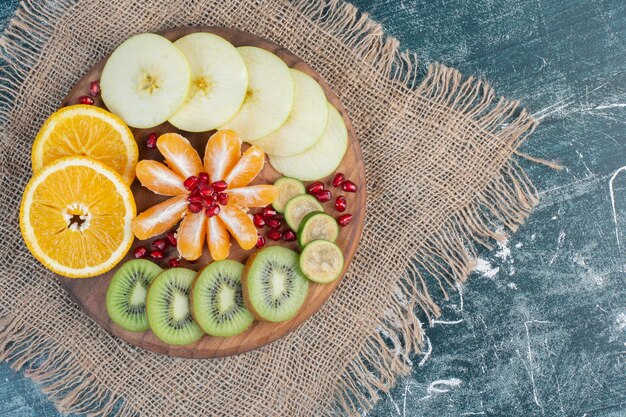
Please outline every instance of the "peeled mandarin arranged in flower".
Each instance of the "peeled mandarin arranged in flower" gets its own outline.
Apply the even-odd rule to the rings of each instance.
[[[243,250],[253,249],[257,241],[257,232],[251,217],[247,212],[249,207],[263,207],[273,202],[277,195],[277,189],[272,185],[265,184],[248,186],[264,167],[265,153],[254,145],[241,154],[242,140],[234,131],[220,130],[210,137],[205,148],[203,161],[187,139],[177,134],[165,134],[158,138],[157,147],[165,158],[165,163],[145,160],[137,164],[137,177],[143,185],[155,193],[173,197],[141,213],[133,222],[133,231],[138,238],[144,240],[165,232],[182,219],[177,234],[177,247],[181,256],[188,260],[196,260],[201,256],[205,240],[213,260],[224,260],[230,255],[231,235]]]

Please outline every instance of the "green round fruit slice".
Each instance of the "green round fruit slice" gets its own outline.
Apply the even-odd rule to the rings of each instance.
[[[306,215],[302,220],[297,233],[298,241],[300,247],[304,247],[310,242],[317,240],[325,240],[334,243],[339,233],[339,228],[336,220],[331,216],[322,212],[313,212]]]
[[[251,256],[245,266],[242,281],[243,292],[245,305],[252,314],[260,320],[272,322],[281,322],[293,318],[301,308],[308,294],[309,282],[303,274],[299,266],[299,255],[292,250],[279,246],[269,246],[257,252]]]
[[[189,297],[190,289],[196,275],[195,271],[183,268],[173,268],[163,272],[154,278],[148,290],[146,303],[148,322],[153,333],[163,342],[174,345],[184,345],[196,342],[203,336],[203,332],[193,319],[190,310]]]
[[[246,330],[252,323],[254,319],[250,312],[244,306],[241,282],[244,264],[230,260],[214,261],[200,271],[193,285],[191,295],[192,315],[200,327],[207,333],[214,336],[227,337],[236,335]]]
[[[299,195],[289,200],[286,205],[284,215],[287,223],[291,229],[295,231],[299,229],[300,224],[303,218],[309,213],[319,211],[324,212],[323,208],[319,202],[311,195],[303,194],[304,195]]]
[[[277,189],[278,193],[272,205],[275,210],[280,213],[284,213],[286,203],[295,196],[301,195],[307,193],[304,184],[300,181],[296,179],[288,177],[282,177],[273,184]]]
[[[100,81],[102,98],[108,109],[120,117],[130,126],[137,128],[151,128],[168,120],[183,104],[188,94],[191,78],[189,66],[185,57],[168,39],[155,34],[145,33],[130,37],[116,48],[107,61],[103,69]]]
[[[111,320],[121,327],[129,331],[138,332],[142,332],[149,329],[148,321],[146,313],[146,295],[148,287],[152,281],[162,270],[159,266],[152,262],[142,259],[135,259],[127,262],[121,266],[113,276],[107,290],[105,303],[107,311]]]
[[[317,240],[309,243],[304,247],[300,256],[300,267],[305,276],[312,281],[323,284],[331,282],[337,279],[341,274],[344,264],[344,257],[340,248],[334,243],[323,240]]]

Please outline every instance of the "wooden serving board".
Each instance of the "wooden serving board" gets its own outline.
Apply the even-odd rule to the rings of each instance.
[[[98,277],[87,279],[70,279],[59,277],[60,282],[80,307],[94,320],[105,329],[129,343],[147,350],[168,355],[189,358],[207,358],[228,356],[256,349],[282,337],[312,316],[325,302],[339,284],[351,262],[357,249],[364,222],[366,194],[364,165],[358,140],[346,112],[338,98],[317,72],[295,55],[276,44],[253,35],[232,29],[212,27],[184,27],[166,31],[163,35],[173,41],[185,35],[196,32],[211,32],[228,40],[237,47],[247,45],[263,48],[276,54],[289,66],[307,73],[320,83],[329,102],[339,110],[347,126],[349,137],[348,150],[338,170],[342,172],[359,186],[358,193],[340,193],[346,196],[348,203],[348,210],[354,217],[350,225],[341,229],[337,242],[345,255],[345,266],[340,279],[327,285],[312,284],[307,299],[298,314],[291,320],[280,323],[254,322],[250,328],[240,335],[224,338],[206,335],[199,341],[191,345],[177,346],[162,343],[151,331],[135,333],[124,330],[111,321],[105,308],[105,294],[110,281],[117,268]],[[213,132],[193,133],[180,131],[167,122],[153,129],[132,129],[139,146],[139,160],[148,159],[163,160],[158,150],[146,148],[146,138],[151,131],[160,134],[168,132],[177,132],[188,138],[202,158],[206,142]],[[77,84],[63,102],[63,106],[79,103],[78,98],[88,94],[90,81],[99,80],[106,58],[92,68]],[[143,188],[136,179],[131,187],[135,197],[138,213],[166,199]],[[253,183],[272,183],[281,176],[267,162],[265,167]],[[182,260],[181,266],[198,271],[212,260],[205,245],[203,257],[193,263]],[[245,263],[252,251],[243,251],[233,242],[230,258]],[[334,210],[334,198],[341,191],[330,187],[333,192],[333,200],[323,204],[326,212],[336,217],[340,214]],[[158,263],[164,268],[168,259],[177,256],[176,248],[168,248],[165,259]],[[297,250],[296,242],[273,242],[267,238],[268,245],[282,245]],[[149,247],[152,241],[160,236],[156,236],[148,241],[135,240],[133,248],[142,245]],[[132,259],[132,249],[118,266]],[[101,100],[97,97],[95,105],[105,107]],[[322,180],[328,187],[331,177]]]

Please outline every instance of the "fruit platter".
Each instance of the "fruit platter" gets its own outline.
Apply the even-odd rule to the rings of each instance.
[[[357,250],[365,215],[365,173],[360,147],[346,111],[336,95],[313,68],[286,49],[254,35],[228,28],[188,27],[134,35],[122,42],[111,54],[93,67],[72,89],[59,108],[43,123],[32,147],[33,175],[24,191],[20,209],[20,227],[24,241],[36,260],[52,271],[80,308],[103,328],[131,344],[157,353],[190,358],[222,357],[250,351],[277,340],[314,316],[341,282]]]

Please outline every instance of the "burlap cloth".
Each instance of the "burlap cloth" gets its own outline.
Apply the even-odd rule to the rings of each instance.
[[[471,270],[475,243],[488,244],[501,224],[514,231],[537,202],[536,191],[512,155],[536,124],[514,101],[499,99],[485,82],[464,78],[455,70],[436,64],[421,73],[414,53],[399,51],[397,40],[385,36],[380,26],[343,1],[313,0],[309,2],[227,0],[215,1],[170,0],[143,2],[128,0],[24,1],[1,38],[4,61],[0,81],[1,166],[0,343],[0,356],[38,382],[61,411],[103,416],[114,412],[119,416],[299,416],[360,415],[374,405],[381,390],[388,390],[400,375],[410,372],[412,354],[421,350],[422,329],[418,316],[430,318],[440,313],[431,295],[443,302],[446,291],[465,279]],[[83,74],[124,39],[137,32],[154,31],[185,25],[211,25],[233,27],[265,37],[291,50],[314,67],[337,93],[348,112],[361,142],[366,165],[368,197],[366,223],[359,249],[348,275],[321,311],[288,336],[261,349],[233,357],[211,360],[183,360],[142,351],[106,333],[80,311],[50,274],[33,259],[22,242],[18,225],[18,207],[24,187],[31,174],[30,147],[39,127]]]

